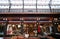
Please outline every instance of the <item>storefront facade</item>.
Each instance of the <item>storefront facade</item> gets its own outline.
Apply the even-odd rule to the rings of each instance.
[[[1,28],[0,29],[0,33],[2,33],[0,36],[4,38],[5,39],[15,39],[16,36],[16,39],[27,39],[25,38],[30,39],[38,39],[43,38],[40,36],[44,36],[42,37],[46,38],[46,36],[51,35],[53,33],[59,33],[60,31],[59,27],[60,25],[59,19],[60,21],[60,19],[58,14],[23,14],[25,15],[21,14],[1,14],[0,17],[0,22]],[[57,17],[57,15],[58,15],[58,16]],[[53,28],[52,29],[52,27],[53,27]],[[19,38],[20,37],[22,38]]]

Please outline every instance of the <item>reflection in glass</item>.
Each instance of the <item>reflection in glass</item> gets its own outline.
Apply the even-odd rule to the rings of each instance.
[[[4,25],[0,24],[0,35],[3,35],[4,33]]]
[[[37,36],[37,25],[32,23],[25,23],[23,24],[24,34],[28,33],[26,34],[29,34],[29,36]]]
[[[7,35],[21,35],[22,33],[22,26],[19,24],[8,24],[7,29]]]

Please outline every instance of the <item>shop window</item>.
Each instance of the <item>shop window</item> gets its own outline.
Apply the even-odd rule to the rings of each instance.
[[[6,27],[6,19],[5,19],[2,17],[0,17],[0,35],[5,35]]]
[[[22,28],[21,24],[8,24],[7,29],[7,35],[21,35],[22,33]]]
[[[26,34],[29,34],[30,38],[32,36],[34,36],[32,37],[37,36],[37,24],[29,23],[25,23],[23,24],[24,34],[28,33]]]
[[[0,25],[0,35],[3,35],[4,33],[4,27],[1,23]]]

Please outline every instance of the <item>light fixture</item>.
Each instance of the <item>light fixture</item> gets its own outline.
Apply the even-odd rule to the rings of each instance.
[[[41,26],[40,26],[41,28],[43,27]]]
[[[13,24],[12,26],[14,27],[16,25]]]
[[[20,26],[22,25],[18,25],[18,28],[22,27]]]

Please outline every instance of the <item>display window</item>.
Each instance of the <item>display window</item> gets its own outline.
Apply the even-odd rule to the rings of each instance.
[[[22,28],[21,24],[8,24],[7,27],[7,35],[21,35],[22,33]]]
[[[0,24],[0,35],[4,35],[4,25]]]
[[[6,26],[6,22],[5,17],[3,20],[3,16],[1,19],[0,17],[0,35],[4,35]]]
[[[27,22],[23,23],[24,34],[26,34],[26,33],[30,35],[28,36],[37,36],[37,24],[35,23],[28,23],[30,22],[26,23]]]

